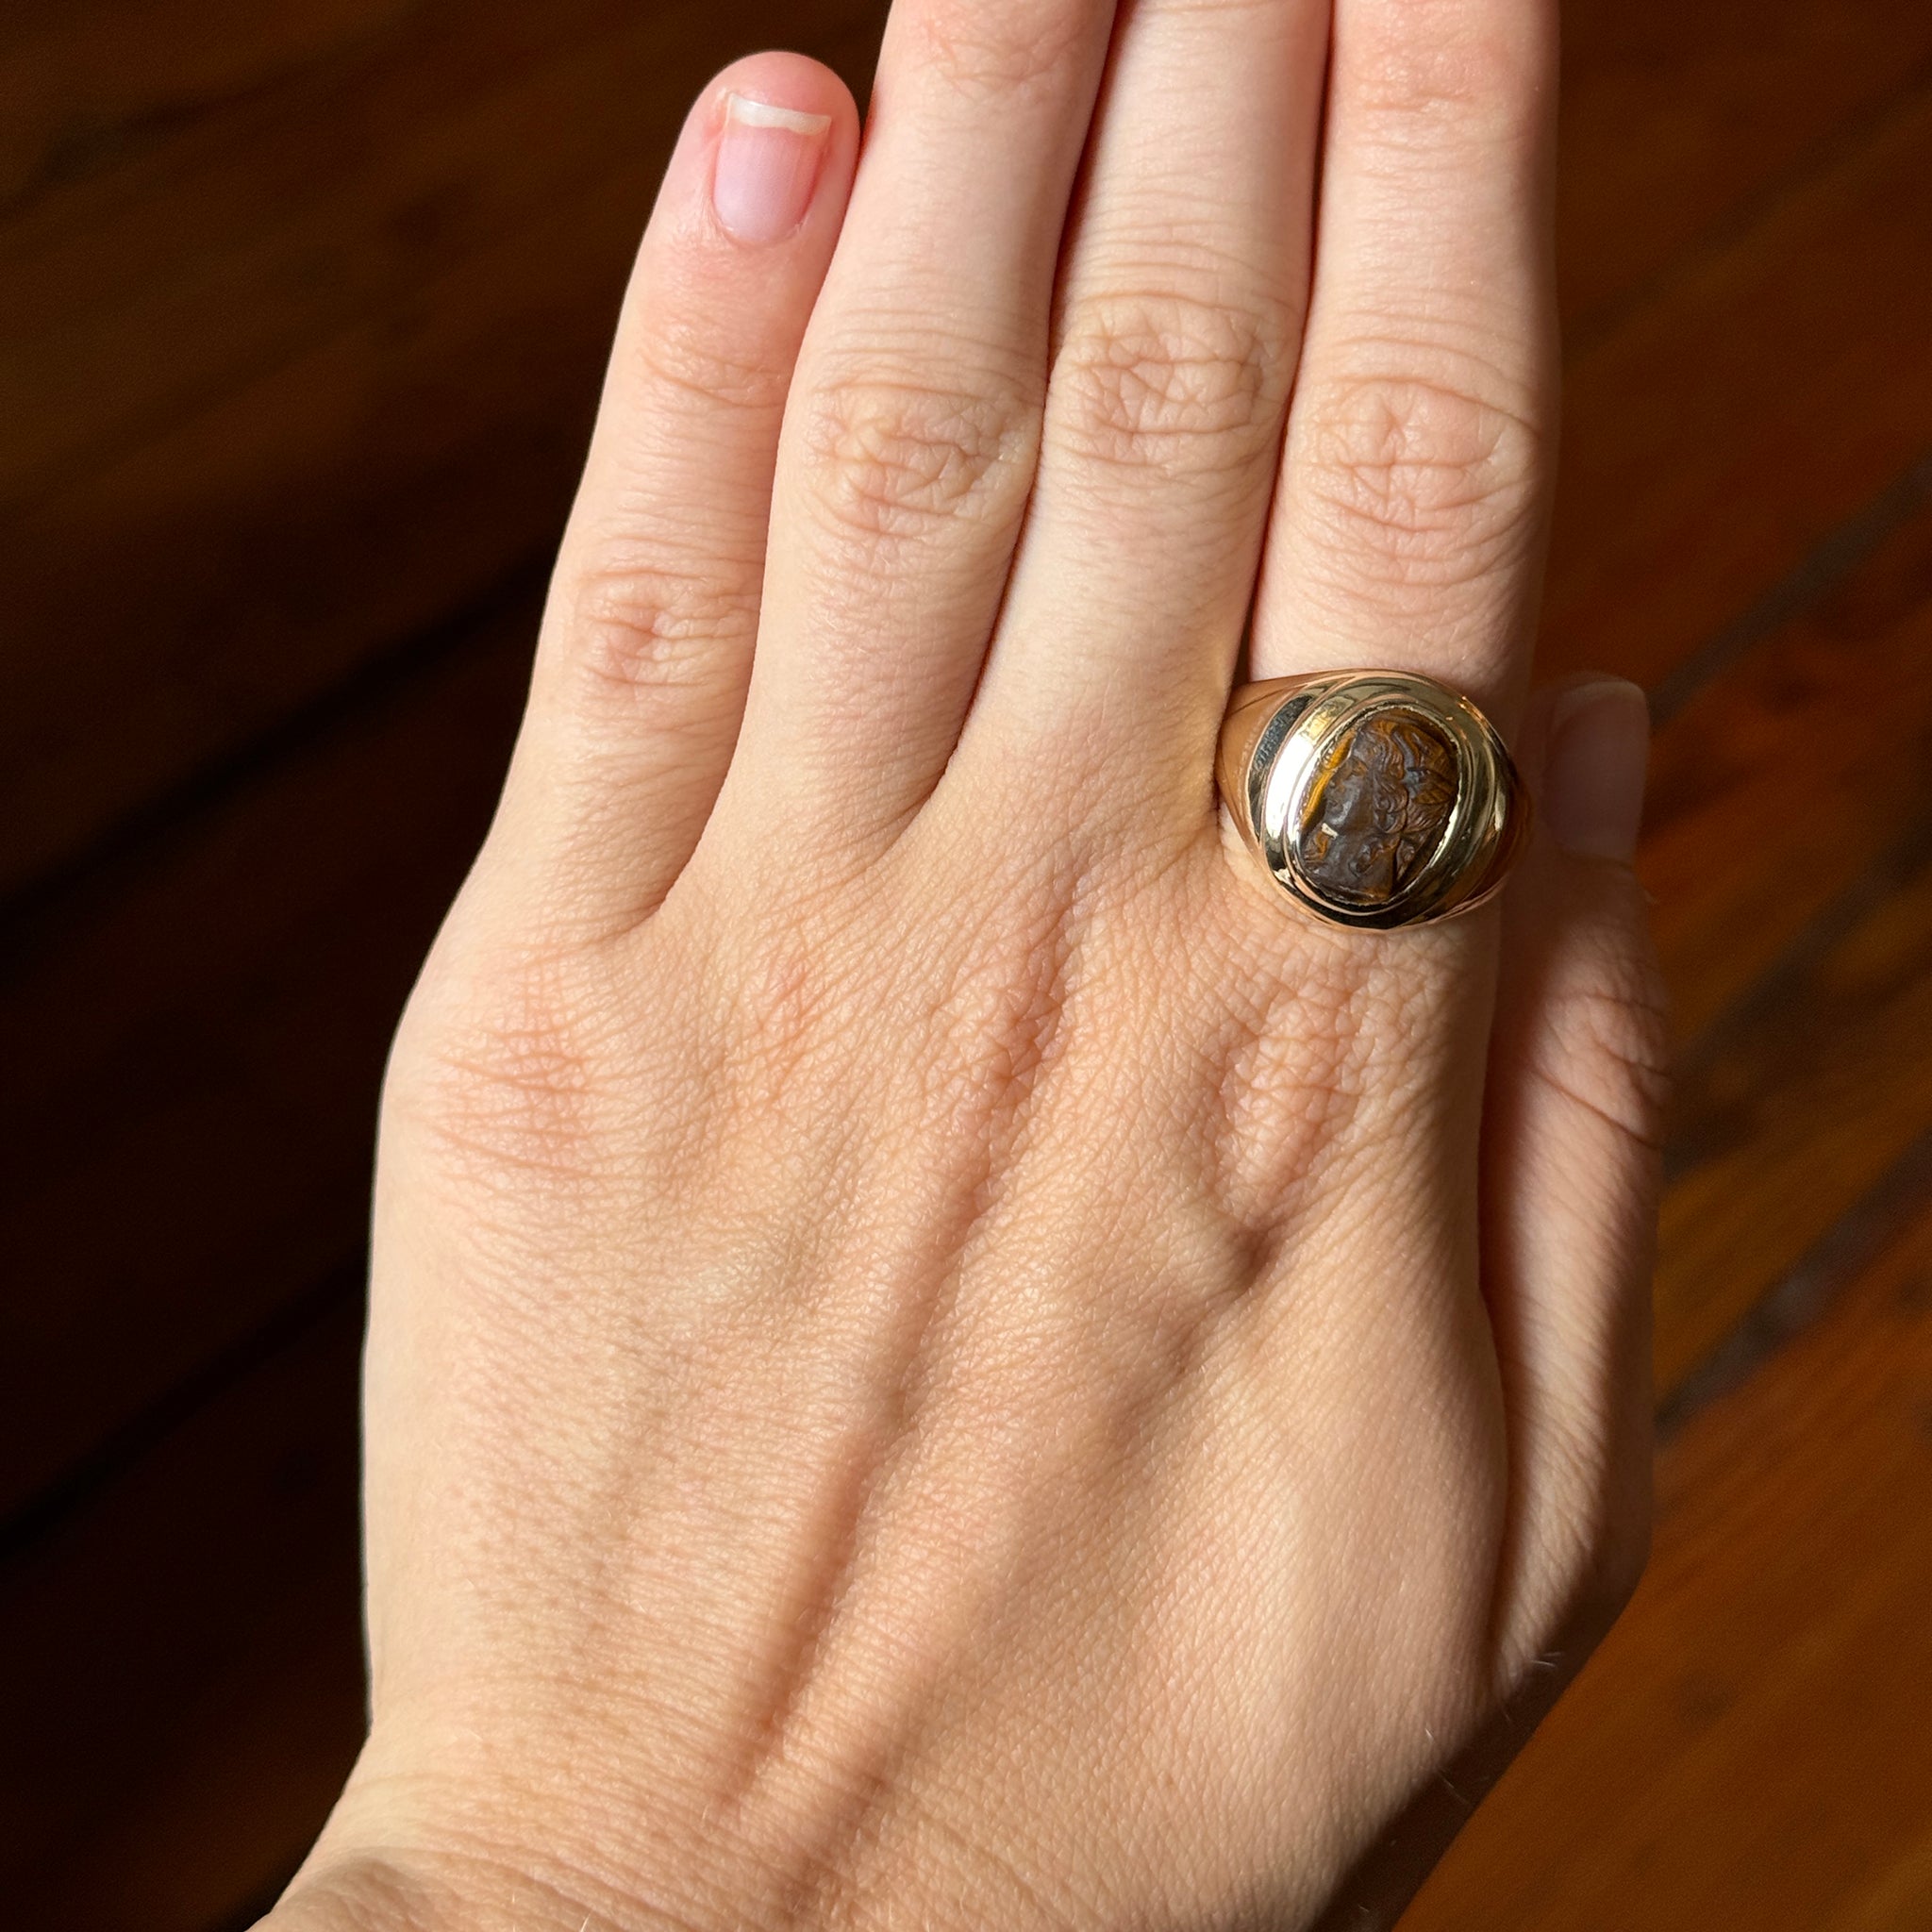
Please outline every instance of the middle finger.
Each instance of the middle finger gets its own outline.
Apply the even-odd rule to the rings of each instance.
[[[1000,631],[963,750],[1044,738],[1058,769],[1106,762],[1108,781],[1092,791],[1118,813],[1129,773],[1152,784],[1156,811],[1192,827],[1199,814],[1174,813],[1174,795],[1200,793],[1257,570],[1307,296],[1315,165],[1329,11],[1327,0],[1142,0],[1122,18],[1062,281],[1039,477]]]

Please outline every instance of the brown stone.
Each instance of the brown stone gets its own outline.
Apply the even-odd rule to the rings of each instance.
[[[1299,857],[1303,872],[1319,891],[1340,905],[1366,908],[1384,906],[1398,896],[1437,848],[1456,801],[1458,764],[1453,745],[1438,727],[1414,712],[1395,710],[1376,714],[1338,737],[1316,774],[1300,825]]]

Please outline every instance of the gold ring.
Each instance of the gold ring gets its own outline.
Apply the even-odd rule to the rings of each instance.
[[[1434,921],[1472,909],[1498,891],[1527,838],[1531,806],[1501,736],[1471,700],[1428,678],[1402,673],[1351,671],[1268,680],[1237,690],[1223,728],[1217,768],[1221,792],[1245,845],[1295,907],[1326,922],[1356,928],[1387,929]]]

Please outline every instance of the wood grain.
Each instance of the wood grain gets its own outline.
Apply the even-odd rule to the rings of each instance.
[[[1659,731],[1654,745],[1641,873],[1656,900],[1655,926],[1670,976],[1680,1035],[1693,1041],[1736,1006],[1833,907],[1873,876],[1883,877],[1924,840],[1932,798],[1932,490],[1924,502],[1864,558],[1703,690]]]
[[[409,10],[408,0],[308,0],[298,7],[262,8],[242,0],[200,0],[197,5],[154,4],[154,0],[67,0],[59,8],[17,6],[0,19],[0,96],[10,104],[0,128],[0,212],[8,216],[81,180],[113,171],[180,134],[184,124],[266,90],[395,25]]]
[[[202,1932],[286,1874],[304,1851],[361,1740],[361,1671],[357,1603],[355,1382],[359,1326],[352,1295],[164,1438],[77,1522],[0,1572],[0,1650],[8,1657],[6,1749],[0,1753],[0,1899],[15,1925]]]
[[[1656,1371],[1666,1397],[1932,1124],[1932,508],[1901,528],[1814,608],[1769,637],[1660,733],[1642,874],[1657,896],[1659,941],[1684,1027],[1656,1294]]]
[[[1780,976],[1762,1002],[1693,1060],[1683,1084],[1669,1158],[1679,1173],[1666,1193],[1657,1287],[1657,1370],[1660,1388],[1669,1391],[1932,1125],[1932,1056],[1917,1044],[1932,1041],[1932,848],[1915,854],[1889,888]]]
[[[1932,231],[1932,82],[1893,104],[1872,129],[1573,361],[1567,383],[1568,425],[1544,619],[1542,659],[1548,673],[1595,666],[1656,685],[1698,652],[1932,448],[1932,358],[1925,354],[1925,236]]]
[[[1404,1923],[1405,1932],[1915,1932],[1932,1919],[1932,1213],[1923,1205],[1815,1328],[1764,1366],[1748,1385],[1701,1414],[1659,1457],[1657,1533],[1649,1574],[1624,1619],[1471,1824]]]
[[[1691,8],[1672,0],[1581,0],[1563,8],[1564,53],[1558,205],[1559,267],[1563,312],[1573,347],[1595,343],[1619,320],[1707,256],[1711,238],[1741,233],[1837,153],[1855,143],[1932,69],[1932,12],[1885,0],[1822,5],[1816,0],[1706,0]]]
[[[25,1279],[58,1289],[0,1301],[0,1517],[90,1455],[175,1383],[356,1255],[362,1241],[376,1094],[387,1040],[425,947],[487,823],[523,684],[537,600],[528,591],[488,625],[459,632],[423,674],[396,684],[308,743],[289,746],[262,778],[46,907],[0,957],[0,1056],[9,1067],[9,1117],[18,1122],[0,1191],[0,1241]]]
[[[371,12],[306,61],[270,46],[260,83],[207,102],[173,138],[34,197],[0,228],[0,547],[8,595],[0,661],[0,890],[56,866],[137,805],[264,729],[333,682],[486,594],[506,570],[553,548],[585,444],[615,307],[663,161],[691,97],[723,59],[773,38],[791,37],[861,76],[884,9],[878,0],[821,0],[803,19],[764,4],[434,0]]]

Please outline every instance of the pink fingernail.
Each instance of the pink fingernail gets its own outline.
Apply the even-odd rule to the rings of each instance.
[[[714,209],[723,227],[741,242],[759,247],[782,241],[796,231],[806,217],[817,182],[832,117],[786,108],[732,92],[726,94],[724,122],[717,146],[712,189]]]
[[[1628,861],[1635,853],[1642,810],[1649,737],[1648,707],[1641,688],[1620,679],[1598,679],[1558,693],[1552,717],[1543,781],[1542,809],[1558,843],[1572,854]]]

